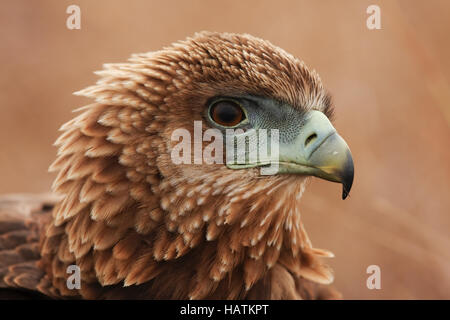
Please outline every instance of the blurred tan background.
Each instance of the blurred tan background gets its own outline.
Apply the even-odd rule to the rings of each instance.
[[[303,198],[302,214],[314,246],[331,249],[337,256],[329,262],[335,268],[336,285],[348,299],[450,299],[450,1],[297,1],[110,1],[50,1],[3,0],[0,5],[0,193],[35,192],[49,191],[53,176],[47,173],[47,168],[54,158],[57,150],[51,145],[58,135],[57,128],[73,116],[70,110],[88,103],[87,99],[75,97],[71,93],[96,82],[96,77],[92,72],[101,68],[102,63],[125,61],[131,53],[153,51],[201,30],[247,33],[266,39],[304,60],[310,68],[316,69],[333,96],[336,109],[335,125],[352,149],[356,171],[354,187],[348,201],[340,200],[341,186],[314,179]],[[66,7],[74,3],[81,7],[81,30],[67,30],[66,25]],[[381,9],[382,30],[366,29],[367,6],[377,3]],[[369,290],[366,286],[366,268],[373,263],[381,268],[381,290]]]

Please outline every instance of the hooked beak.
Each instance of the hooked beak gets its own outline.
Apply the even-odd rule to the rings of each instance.
[[[329,181],[341,183],[343,186],[342,198],[345,199],[348,195],[352,187],[354,174],[354,167],[351,153],[349,148],[344,140],[337,132],[327,117],[320,111],[314,110],[308,112],[304,115],[299,134],[288,141],[271,141],[271,145],[270,149],[276,150],[279,152],[271,152],[271,156],[250,159],[245,144],[238,146],[237,154],[242,156],[243,162],[236,162],[233,151],[229,159],[229,150],[234,150],[235,146],[234,138],[232,139],[231,148],[227,146],[227,167],[231,169],[242,169],[254,167],[260,167],[262,168],[275,165],[276,169],[269,174],[295,174],[315,176]],[[249,138],[249,141],[253,141],[255,146],[259,147],[259,142],[255,130],[250,130],[242,134],[237,134],[233,137]]]
[[[352,156],[349,148],[345,141],[336,131],[329,120],[322,112],[314,110],[309,112],[306,116],[306,120],[302,128],[301,132],[292,143],[284,144],[280,144],[279,159],[279,173],[311,175],[330,181],[343,184],[342,200],[347,197],[352,187],[354,175],[354,168]]]

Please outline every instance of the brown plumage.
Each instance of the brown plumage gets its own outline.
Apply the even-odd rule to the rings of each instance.
[[[222,164],[204,165],[176,165],[171,161],[170,152],[174,144],[170,137],[175,128],[186,128],[193,133],[193,121],[203,119],[205,106],[211,97],[251,95],[266,97],[286,103],[301,111],[316,109],[331,117],[332,106],[317,74],[308,70],[302,62],[268,42],[246,35],[210,33],[203,32],[160,51],[132,56],[128,63],[106,65],[97,84],[77,93],[95,99],[93,103],[78,110],[81,114],[61,127],[63,133],[55,143],[59,148],[58,155],[50,170],[58,173],[52,190],[61,197],[51,211],[49,205],[28,209],[27,214],[13,216],[15,209],[0,215],[0,288],[35,291],[51,298],[118,299],[122,298],[153,299],[246,299],[293,299],[336,298],[340,295],[327,285],[333,281],[333,273],[319,258],[333,256],[329,251],[313,248],[302,223],[299,208],[307,177],[299,175],[260,176],[257,169],[231,170]],[[66,288],[67,267],[74,264],[80,267],[82,283],[79,291]],[[10,201],[16,209],[22,201]]]

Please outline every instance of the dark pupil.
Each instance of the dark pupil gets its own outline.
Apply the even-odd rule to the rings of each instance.
[[[223,124],[232,124],[232,125],[236,124],[240,122],[242,117],[242,113],[241,109],[237,106],[229,102],[218,102],[213,108],[213,112],[212,116],[215,121],[220,123]]]

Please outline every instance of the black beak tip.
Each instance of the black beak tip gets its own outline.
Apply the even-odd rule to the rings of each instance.
[[[347,198],[348,194],[348,192],[346,192],[344,187],[343,186],[342,199],[343,200],[345,200]]]
[[[345,200],[349,194],[352,187],[354,176],[354,166],[352,158],[350,154],[349,154],[347,158],[347,161],[342,176],[342,184],[343,186],[342,199]]]
[[[344,186],[343,188],[342,196],[342,200],[344,200],[349,196],[350,188],[346,190]]]

